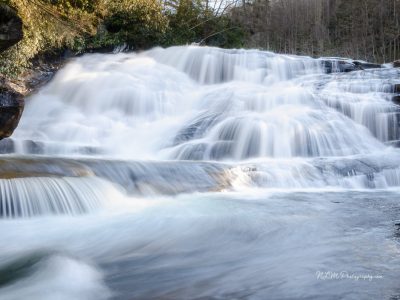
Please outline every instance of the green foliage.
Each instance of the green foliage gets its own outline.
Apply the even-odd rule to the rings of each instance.
[[[17,11],[23,22],[23,31],[24,37],[22,41],[0,54],[0,72],[9,76],[17,76],[26,69],[30,67],[31,59],[35,57],[38,53],[51,51],[65,47],[74,48],[77,39],[93,34],[95,31],[96,22],[92,15],[80,9],[71,8],[67,8],[60,9],[47,1],[33,0],[7,0],[6,4],[12,7]]]
[[[168,25],[168,20],[163,13],[161,2],[154,0],[122,0],[117,3],[113,1],[107,2],[105,4],[107,13],[104,20],[105,25],[108,33],[104,38],[105,42],[110,41],[127,43],[129,46],[137,48],[144,48],[152,46],[160,39],[161,35],[165,32]]]
[[[245,34],[244,30],[237,24],[236,24],[229,18],[225,16],[222,16],[218,18],[214,18],[210,20],[205,24],[206,28],[203,30],[208,34],[203,38],[203,42],[208,45],[220,47],[225,48],[239,48],[244,46]]]
[[[84,52],[91,49],[110,48],[126,43],[132,49],[143,49],[157,45],[164,46],[184,44],[189,44],[194,42],[223,47],[239,47],[243,45],[244,31],[236,25],[226,15],[216,15],[199,0],[145,0],[1,0],[15,9],[23,22],[24,39],[0,54],[0,72],[8,76],[17,76],[30,67],[32,59],[40,54],[68,48],[76,52]]]
[[[165,36],[163,44],[167,46],[181,44],[198,43],[227,48],[238,47],[243,46],[244,36],[244,31],[229,18],[225,15],[215,15],[215,12],[205,6],[203,2],[198,0],[171,0],[166,3],[171,8],[167,11],[167,15],[170,20],[168,30]]]

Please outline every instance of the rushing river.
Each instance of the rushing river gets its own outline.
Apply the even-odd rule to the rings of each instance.
[[[50,82],[29,99],[19,126],[12,138],[1,142],[0,173],[0,300],[197,299],[400,299],[400,159],[400,107],[391,100],[400,90],[400,70],[390,67],[341,73],[338,60],[279,55],[255,50],[229,50],[190,46],[164,49],[158,48],[141,53],[93,54],[71,60]]]

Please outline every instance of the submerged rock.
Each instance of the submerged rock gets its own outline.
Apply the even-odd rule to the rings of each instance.
[[[204,162],[162,162],[95,160],[77,160],[61,158],[41,157],[30,158],[22,157],[1,157],[0,162],[0,186],[2,179],[8,179],[48,177],[53,178],[98,177],[114,184],[124,189],[126,193],[136,195],[152,195],[156,194],[173,195],[182,193],[220,191],[231,187],[233,182],[238,176],[229,165],[220,163]],[[11,139],[5,139],[0,144],[7,141],[12,143]]]
[[[392,102],[398,105],[400,105],[400,95],[396,95],[392,97]]]
[[[400,148],[400,140],[394,140],[396,141],[391,141],[386,144],[388,145],[396,148]]]
[[[76,161],[60,159],[42,158],[35,159],[27,158],[14,158],[4,157],[0,159],[0,179],[9,179],[33,177],[81,177],[92,176],[93,173],[90,168]],[[10,139],[6,139],[1,142],[2,144],[6,141],[12,142]]]
[[[362,70],[371,69],[381,68],[382,66],[379,64],[372,63],[360,61],[353,61],[353,63],[357,68]]]
[[[379,64],[376,64],[367,62],[348,59],[330,58],[322,58],[322,64],[324,67],[327,74],[340,72],[339,73],[345,72],[344,73],[361,70],[374,69],[380,68],[383,67]]]
[[[339,72],[350,72],[356,70],[356,66],[352,63],[344,61],[338,60],[322,60],[322,63],[325,69],[325,71],[327,74]]]
[[[15,145],[13,140],[9,138],[6,138],[0,141],[0,154],[6,154],[13,153],[15,150]]]

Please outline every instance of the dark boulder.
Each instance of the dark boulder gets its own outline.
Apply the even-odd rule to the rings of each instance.
[[[400,95],[396,95],[392,97],[392,102],[398,105],[400,105]]]
[[[393,63],[393,67],[398,68],[400,68],[400,60],[395,61]]]
[[[382,66],[378,64],[370,63],[361,61],[351,60],[347,60],[336,58],[329,58],[325,59],[322,59],[322,64],[324,67],[327,74],[333,73],[344,72],[349,72],[361,70],[372,69],[381,68]]]
[[[17,126],[23,111],[24,105],[24,97],[31,94],[52,79],[53,76],[58,69],[58,68],[62,66],[64,59],[49,59],[46,61],[44,57],[42,60],[35,59],[32,64],[33,66],[17,79],[10,80],[0,73],[0,140],[11,135]],[[36,152],[40,151],[41,145],[33,145],[32,143],[31,148]]]
[[[18,16],[15,10],[4,4],[0,4],[0,52],[5,50],[19,42],[23,37],[23,28],[21,19]]]
[[[0,77],[0,139],[8,137],[12,134],[14,130],[17,126],[20,118],[22,114],[24,106],[24,96],[20,93],[15,90],[5,79]]]
[[[338,61],[338,67],[341,73],[342,72],[349,72],[357,70],[357,68],[355,64],[350,62],[342,61]]]
[[[383,67],[379,64],[370,63],[361,61],[353,61],[353,63],[356,67],[357,69],[361,70],[372,69],[381,68]]]
[[[356,70],[356,66],[353,63],[345,61],[339,60],[322,60],[322,63],[325,69],[325,71],[327,74],[340,72],[350,72]]]

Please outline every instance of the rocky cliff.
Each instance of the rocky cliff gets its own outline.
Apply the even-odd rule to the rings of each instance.
[[[24,103],[24,95],[20,92],[22,92],[18,86],[13,84],[3,76],[0,76],[0,138],[4,138],[10,136],[16,127],[22,114]],[[0,4],[0,52],[4,51],[19,42],[23,38],[22,21],[15,10],[4,4]]]

